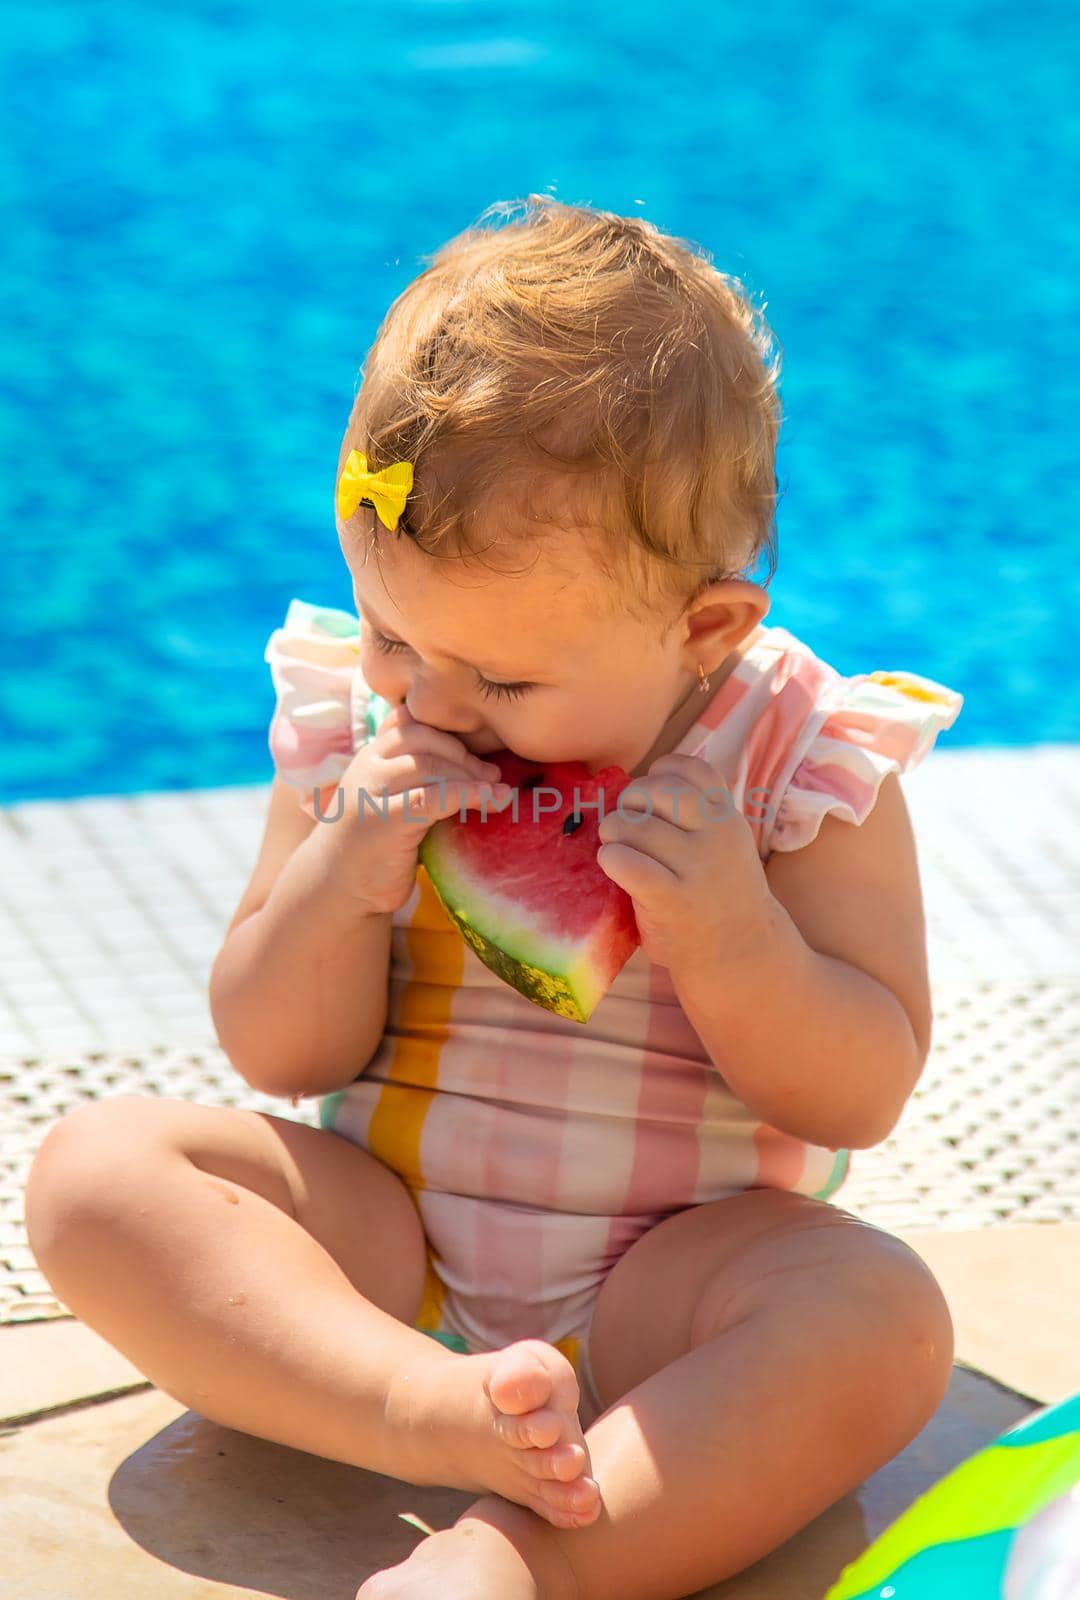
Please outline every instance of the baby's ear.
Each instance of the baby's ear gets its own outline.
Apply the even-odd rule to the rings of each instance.
[[[691,649],[703,654],[703,645],[722,634],[726,652],[739,649],[761,623],[771,607],[771,597],[758,585],[744,579],[727,578],[712,583],[688,605],[685,615],[689,625],[686,629],[687,642]]]

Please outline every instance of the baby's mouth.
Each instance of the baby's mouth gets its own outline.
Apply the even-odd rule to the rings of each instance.
[[[478,749],[471,745],[465,746],[475,755],[498,762],[499,756],[511,756],[530,765],[538,767],[549,767],[561,763],[549,760],[541,761],[532,758],[520,756],[505,745],[501,745],[486,749]],[[584,761],[584,763],[591,777],[612,763],[600,760]],[[568,761],[580,760],[580,757],[566,757]]]

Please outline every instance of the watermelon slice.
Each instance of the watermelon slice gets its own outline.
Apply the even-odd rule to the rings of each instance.
[[[494,755],[505,781],[517,791],[501,809],[471,810],[438,820],[425,834],[418,857],[444,907],[480,960],[528,999],[557,1014],[585,1023],[640,941],[630,896],[607,876],[597,862],[599,817],[616,809],[619,794],[632,780],[620,766],[609,766],[592,775],[583,762],[535,763],[503,749]]]

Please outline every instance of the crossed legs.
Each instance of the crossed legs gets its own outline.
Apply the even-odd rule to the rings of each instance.
[[[603,1503],[599,1517],[585,1528],[556,1529],[526,1509],[489,1494],[475,1501],[453,1527],[422,1541],[408,1561],[374,1576],[358,1591],[363,1600],[456,1595],[503,1600],[600,1600],[674,1600],[745,1569],[795,1533],[902,1450],[935,1413],[950,1380],[953,1351],[952,1323],[941,1291],[925,1264],[904,1243],[834,1206],[784,1191],[753,1190],[672,1215],[636,1242],[605,1279],[593,1320],[589,1352],[604,1411],[585,1434]]]
[[[27,1195],[31,1245],[62,1298],[167,1391],[233,1427],[413,1481],[498,1485],[475,1501],[452,1528],[422,1541],[408,1561],[374,1576],[359,1591],[365,1600],[410,1596],[571,1600],[672,1600],[745,1569],[901,1451],[936,1411],[952,1373],[952,1324],[932,1274],[906,1245],[834,1206],[782,1191],[753,1190],[673,1215],[638,1239],[604,1280],[593,1318],[589,1354],[604,1410],[584,1434],[590,1476],[600,1485],[600,1511],[584,1526],[555,1525],[574,1474],[583,1470],[574,1376],[564,1358],[540,1340],[537,1355],[456,1356],[408,1326],[420,1305],[424,1238],[412,1204],[394,1175],[338,1138],[277,1119],[171,1101],[120,1101],[81,1108],[50,1134],[35,1160]],[[513,1432],[529,1407],[543,1407],[544,1447],[527,1451]],[[447,1434],[446,1462],[418,1458],[419,1438],[430,1456],[431,1419]],[[450,1458],[470,1442],[477,1464],[463,1476]],[[357,1229],[356,1216],[379,1216],[379,1229]],[[416,1419],[401,1411],[407,1376]]]

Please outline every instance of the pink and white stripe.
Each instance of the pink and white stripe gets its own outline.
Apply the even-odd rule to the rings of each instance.
[[[429,1242],[429,1284],[418,1326],[459,1334],[471,1349],[493,1349],[531,1333],[576,1352],[603,1278],[632,1242],[666,1215],[750,1187],[771,1186],[827,1199],[844,1180],[849,1152],[809,1145],[761,1122],[730,1091],[677,1002],[669,974],[636,951],[585,1026],[548,1013],[496,978],[459,937],[420,867],[412,896],[393,918],[387,1023],[381,1046],[359,1078],[322,1102],[322,1124],[369,1149],[401,1176],[418,1206]],[[785,629],[761,626],[678,749],[712,763],[749,819],[761,856],[808,844],[829,812],[857,825],[869,813],[885,773],[912,769],[959,713],[963,697],[940,684],[902,671],[843,677]],[[278,695],[269,743],[278,772],[301,791],[336,781],[367,733],[356,649],[347,637],[352,618],[295,602],[266,649]]]

